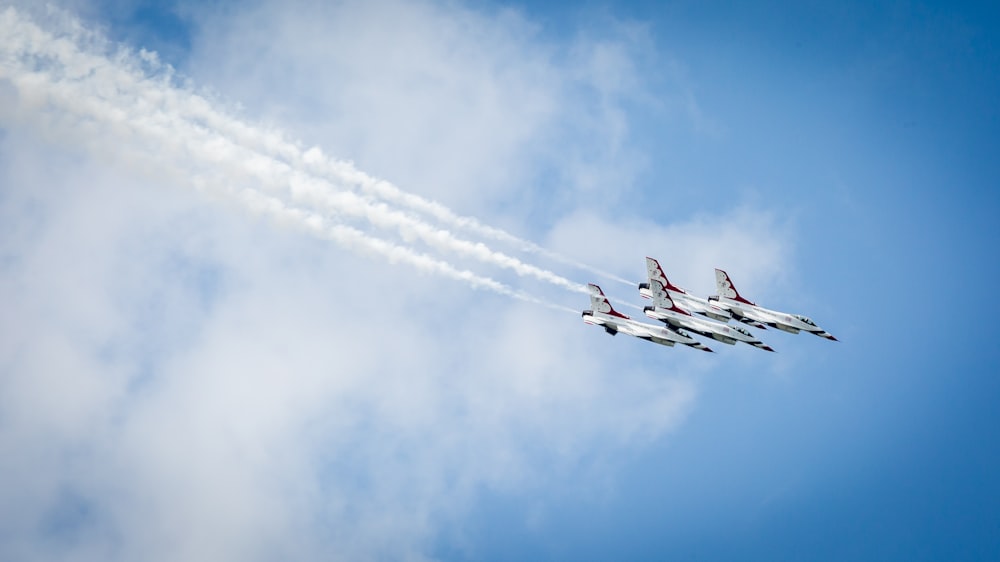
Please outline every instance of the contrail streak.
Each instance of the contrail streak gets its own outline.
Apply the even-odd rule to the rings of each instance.
[[[127,55],[119,54],[116,61],[84,52],[70,39],[53,37],[32,24],[18,21],[12,10],[7,10],[3,21],[9,32],[11,52],[23,58],[46,56],[45,64],[51,68],[54,59],[60,63],[57,69],[49,71],[50,89],[63,91],[62,98],[93,113],[101,110],[97,106],[104,102],[107,106],[100,112],[121,121],[125,116],[134,128],[144,127],[146,134],[183,138],[179,133],[202,138],[202,149],[196,157],[222,165],[228,163],[252,172],[266,189],[287,191],[295,202],[319,206],[336,215],[360,218],[379,228],[394,228],[407,241],[418,240],[440,251],[446,251],[509,269],[522,276],[531,276],[577,293],[587,293],[584,286],[551,272],[489,248],[484,244],[462,240],[445,230],[439,229],[383,204],[372,203],[350,191],[337,190],[328,182],[309,175],[274,157],[305,160],[296,146],[267,131],[256,132],[255,128],[213,110],[203,98],[165,83],[154,82],[133,67]],[[85,82],[91,86],[103,79],[107,90],[73,94],[64,91],[74,86],[84,90]],[[361,185],[382,185],[354,169],[347,178],[360,180]],[[270,154],[256,153],[237,143],[241,139],[249,139]],[[231,132],[237,140],[217,134],[218,129]],[[46,76],[45,72],[34,70],[34,76]],[[8,29],[12,22],[18,24],[15,30]],[[198,118],[193,123],[185,114]],[[165,111],[157,111],[157,106],[169,108]],[[318,148],[306,154],[316,155]]]
[[[329,224],[323,217],[311,212],[289,207],[281,200],[251,188],[234,188],[232,178],[239,176],[223,168],[212,168],[204,172],[194,167],[182,171],[173,167],[177,162],[191,163],[190,154],[178,145],[154,144],[158,150],[129,142],[139,140],[155,140],[149,133],[150,126],[138,127],[139,137],[133,136],[125,123],[111,115],[101,115],[106,106],[81,99],[78,107],[63,107],[64,110],[75,110],[83,114],[59,115],[42,121],[52,134],[71,133],[71,129],[85,125],[86,133],[94,135],[104,142],[90,144],[87,149],[101,156],[117,156],[148,172],[152,170],[178,173],[198,190],[235,203],[246,210],[320,238],[330,240],[357,253],[378,255],[393,263],[406,263],[420,270],[464,282],[474,288],[487,290],[527,302],[558,310],[578,313],[572,309],[551,303],[516,290],[495,280],[455,267],[448,263],[342,224]],[[31,82],[35,89],[55,85],[47,84],[35,74],[24,80],[18,81],[26,93],[33,94],[39,93],[25,85]],[[44,99],[50,108],[58,99],[54,91]],[[119,142],[115,147],[107,146],[109,138]],[[89,115],[81,111],[84,107],[93,110]],[[71,88],[65,93],[74,93]]]
[[[500,229],[483,224],[475,218],[459,215],[441,204],[402,190],[387,181],[374,179],[357,170],[350,163],[333,160],[323,155],[319,148],[313,147],[301,155],[301,161],[312,166],[316,173],[357,186],[364,192],[401,206],[424,214],[447,226],[475,234],[492,240],[509,243],[521,251],[540,255],[554,261],[596,274],[629,285],[634,285],[633,282],[611,273],[558,254]]]
[[[507,232],[484,224],[472,217],[460,216],[441,204],[402,190],[387,181],[378,180],[357,169],[351,163],[328,158],[317,146],[304,151],[296,144],[285,139],[282,133],[249,124],[214,109],[209,101],[187,89],[173,86],[173,70],[159,63],[155,54],[142,50],[138,60],[119,53],[115,62],[117,69],[106,68],[108,61],[103,57],[88,54],[73,47],[82,43],[96,43],[103,48],[105,43],[99,36],[72,25],[66,39],[53,37],[30,23],[19,22],[11,7],[4,18],[31,28],[23,36],[29,36],[35,53],[43,52],[60,60],[78,77],[85,68],[105,67],[119,84],[128,86],[148,111],[160,106],[165,113],[186,119],[231,140],[234,144],[268,155],[278,163],[328,179],[343,189],[356,189],[365,194],[433,218],[442,224],[490,239],[509,243],[522,251],[536,254],[629,285],[634,283],[613,274],[557,254]],[[384,227],[390,224],[404,231],[403,236],[415,236],[427,244],[511,269],[519,275],[533,276],[577,292],[586,293],[584,286],[486,247],[459,239],[447,231],[437,229],[398,212],[391,216],[383,207],[377,224]],[[356,197],[353,201],[342,195],[339,201],[326,199],[328,205],[341,204],[340,212],[349,211],[370,221],[376,209],[365,208],[367,201]],[[160,81],[151,80],[141,67],[160,77]]]
[[[554,304],[513,289],[495,280],[481,276],[467,270],[461,270],[445,262],[388,241],[376,238],[351,227],[338,224],[327,225],[324,219],[316,214],[285,206],[279,199],[261,194],[258,190],[244,189],[239,191],[239,202],[250,210],[267,215],[274,219],[281,221],[287,220],[297,227],[318,237],[333,241],[340,245],[360,252],[376,254],[389,259],[390,262],[406,263],[419,269],[464,282],[475,288],[488,290],[517,299],[561,311],[579,312],[571,308]]]
[[[357,251],[379,254],[393,262],[402,262],[491,291],[558,310],[578,312],[572,309],[550,303],[515,290],[497,281],[455,267],[448,263],[341,224],[328,225],[315,213],[290,208],[281,200],[250,189],[219,188],[226,182],[206,181],[198,165],[219,173],[220,167],[231,179],[246,175],[248,161],[223,157],[242,150],[228,141],[168,114],[148,111],[139,95],[133,103],[110,104],[92,90],[105,87],[124,97],[134,93],[120,88],[132,71],[102,58],[78,52],[71,42],[53,37],[32,24],[19,21],[13,9],[7,9],[0,17],[0,29],[6,37],[21,40],[8,43],[0,53],[0,77],[5,77],[17,86],[19,94],[46,128],[69,138],[77,136],[93,151],[107,150],[108,138],[116,141],[115,152],[146,163],[161,166],[167,155],[174,155],[173,162],[187,163],[186,176],[199,189],[228,195],[245,207]],[[66,63],[49,72],[27,70],[20,61],[38,56],[56,57]],[[320,193],[307,189],[310,179],[294,172],[293,192]],[[514,260],[509,266],[537,276],[546,272]],[[505,257],[484,247],[465,242],[474,250],[494,260]],[[406,226],[427,236],[427,226],[415,221]],[[104,77],[98,70],[109,71],[111,80],[103,82],[93,80],[93,75]],[[397,220],[403,215],[396,212],[384,215],[383,220]],[[270,177],[265,173],[257,180],[266,180]],[[438,239],[448,241],[448,237],[437,234]],[[571,282],[566,281],[566,288],[575,288]],[[49,50],[41,49],[42,44],[52,46]]]

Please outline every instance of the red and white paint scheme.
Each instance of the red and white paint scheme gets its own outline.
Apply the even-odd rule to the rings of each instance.
[[[801,315],[774,311],[761,307],[741,296],[727,273],[719,268],[715,270],[717,290],[717,295],[708,299],[715,304],[730,311],[733,317],[741,320],[745,318],[793,334],[803,331],[834,341],[839,341],[835,337],[818,326],[809,318]]]
[[[744,328],[694,316],[686,310],[678,306],[676,302],[672,299],[670,293],[658,279],[652,278],[649,284],[649,289],[654,305],[645,307],[644,312],[648,317],[658,320],[677,329],[686,329],[703,336],[711,338],[726,344],[733,345],[738,341],[773,353],[773,349],[765,344]]]
[[[599,286],[592,284],[588,284],[592,309],[582,312],[583,321],[588,324],[601,326],[609,334],[613,336],[620,332],[642,339],[666,346],[673,346],[678,343],[709,352],[713,351],[689,335],[678,329],[671,329],[636,321],[627,316],[615,310]]]
[[[659,281],[680,308],[726,323],[731,317],[730,312],[703,298],[691,294],[681,287],[673,285],[667,278],[658,261],[650,257],[646,257],[647,278],[648,282],[639,284],[639,293],[643,298],[653,299],[650,284],[655,280]]]

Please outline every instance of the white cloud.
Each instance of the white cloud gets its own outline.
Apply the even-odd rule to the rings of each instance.
[[[206,27],[197,35],[190,68],[197,77],[255,112],[292,127],[310,142],[321,144],[327,152],[356,161],[361,168],[421,194],[477,215],[487,212],[523,232],[523,213],[554,212],[602,186],[615,185],[605,198],[629,187],[638,155],[621,147],[627,131],[624,102],[645,97],[641,69],[629,59],[650,48],[641,28],[608,20],[577,37],[554,41],[517,11],[500,8],[472,9],[456,3],[416,2],[315,2],[306,0],[294,4],[261,2],[208,16]]]
[[[224,178],[238,171],[176,164],[175,155],[138,143],[108,147],[105,127],[62,123],[77,135],[51,138],[31,120],[5,114],[6,136],[0,145],[0,295],[5,311],[0,324],[0,558],[30,560],[421,559],[444,527],[458,525],[482,489],[541,492],[585,458],[613,459],[615,452],[659,438],[681,421],[697,395],[693,376],[713,365],[700,353],[608,337],[573,317],[360,256],[274,223],[255,220],[189,190],[192,174]],[[489,222],[510,222],[518,206],[540,200],[554,249],[624,272],[632,249],[648,239],[650,225],[612,223],[600,216],[554,210],[531,191],[551,164],[554,138],[568,154],[591,154],[596,142],[566,134],[565,124],[576,119],[617,139],[627,135],[614,99],[643,86],[636,72],[626,71],[631,42],[562,47],[514,12],[484,14],[455,5],[349,3],[288,11],[278,2],[217,18],[204,15],[191,69],[206,83],[287,125],[332,153],[348,156],[405,186],[473,211]],[[686,251],[666,257],[702,265],[705,256],[740,259],[750,284],[774,275],[786,255],[771,220],[738,211],[700,223],[652,228],[654,242],[686,241]],[[610,157],[564,174],[620,174],[623,161]],[[558,52],[576,50],[600,72],[591,75],[586,64],[563,73]],[[593,118],[577,88],[590,88],[601,83],[602,107]],[[648,369],[636,354],[670,355],[671,369]],[[589,188],[563,185],[562,202]],[[175,173],[153,173],[158,155]]]

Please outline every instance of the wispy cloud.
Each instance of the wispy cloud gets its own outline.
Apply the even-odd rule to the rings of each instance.
[[[293,202],[336,217],[362,218],[376,228],[398,230],[405,241],[418,240],[434,248],[513,270],[583,294],[583,285],[480,244],[460,239],[450,232],[337,187],[355,184],[364,190],[419,209],[436,211],[436,216],[463,227],[475,227],[487,234],[518,240],[498,230],[484,227],[474,219],[458,217],[439,204],[407,194],[385,182],[377,182],[346,164],[324,159],[313,149],[306,160],[295,145],[282,140],[280,135],[262,131],[216,112],[205,99],[171,85],[170,81],[153,81],[142,70],[144,62],[159,70],[153,57],[140,53],[138,60],[121,50],[113,58],[80,50],[81,33],[77,30],[57,38],[8,9],[0,21],[8,38],[6,78],[14,83],[27,103],[45,106],[38,114],[54,136],[81,134],[99,141],[86,143],[93,147],[109,142],[129,148],[130,160],[152,165],[154,158],[176,174],[195,177],[196,188],[226,190],[226,182],[253,180],[265,190],[289,196]],[[318,215],[289,208],[276,198],[228,188],[235,198],[285,222],[300,221],[304,228],[348,247],[365,250],[506,295],[541,304],[545,302],[513,290],[503,284],[374,237],[359,230],[342,225],[324,228]],[[336,184],[306,173],[300,167],[308,162],[321,164]],[[200,170],[225,171],[225,178],[206,181]],[[237,143],[243,139],[267,153],[257,152]],[[164,161],[168,154],[174,158],[170,165]]]
[[[550,48],[536,41],[532,24],[511,13],[498,22],[461,7],[404,2],[408,34],[394,44],[442,65],[444,74],[469,85],[435,95],[435,127],[405,113],[414,136],[379,143],[378,123],[364,134],[368,155],[358,168],[324,155],[340,153],[344,139],[312,148],[226,111],[210,96],[198,95],[150,53],[128,54],[60,14],[44,15],[32,29],[20,13],[4,10],[0,89],[6,135],[0,139],[0,291],[5,304],[0,336],[0,557],[20,560],[426,559],[445,528],[457,528],[483,490],[540,494],[572,476],[594,486],[574,468],[597,457],[614,470],[616,453],[658,439],[683,420],[698,395],[694,375],[712,366],[701,358],[672,352],[668,368],[644,342],[614,340],[566,316],[504,295],[523,296],[510,274],[547,256],[487,225],[511,223],[504,212],[480,212],[505,197],[505,182],[539,168],[535,143],[551,141],[550,125],[528,125],[575,86],[565,74],[549,82],[532,53]],[[588,224],[575,211],[592,205],[582,199],[531,228],[549,232],[560,253],[621,272],[646,231],[605,217]],[[456,134],[433,149],[457,162],[439,188],[417,197],[358,169],[412,143],[428,130]],[[258,15],[281,14],[291,36],[299,26],[337,27],[339,42],[375,46],[399,29],[377,26],[376,9],[349,2],[326,11],[284,13],[280,4],[255,6]],[[508,79],[534,93],[538,105],[509,130],[501,130],[508,108],[525,100],[488,97]],[[427,188],[441,160],[420,153],[390,173]],[[271,72],[302,44],[290,44],[260,60],[258,72]],[[480,129],[479,107],[448,111],[476,97],[499,116]],[[687,238],[693,250],[715,243],[719,230],[707,227]],[[349,91],[369,91],[371,84],[348,71],[334,77]],[[217,67],[236,68],[240,57],[205,47],[193,72],[214,52],[224,57]],[[432,201],[475,202],[476,221]],[[276,94],[267,87],[247,85],[248,104]],[[461,150],[480,131],[494,132],[494,143]],[[552,282],[529,285],[531,293],[568,295]],[[314,119],[338,123],[339,110],[310,108]],[[773,239],[766,226],[749,233],[751,244]],[[477,53],[478,75],[455,53]],[[497,260],[521,252],[501,278]],[[585,153],[573,136],[565,135],[567,150]],[[534,187],[516,183],[514,201]],[[317,67],[293,68],[298,81]],[[208,27],[203,33],[225,36],[232,30]],[[245,35],[246,44],[260,45],[268,38]],[[506,167],[527,167],[508,176],[497,171]],[[387,93],[386,106],[403,102]],[[488,35],[491,49],[477,47]]]

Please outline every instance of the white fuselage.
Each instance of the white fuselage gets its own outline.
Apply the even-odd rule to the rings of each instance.
[[[647,306],[644,311],[646,316],[669,324],[676,327],[685,329],[730,345],[734,344],[738,341],[761,347],[763,343],[743,328],[732,326],[718,322],[697,317],[672,310],[654,306]]]
[[[701,343],[691,337],[666,328],[606,314],[596,311],[583,311],[583,321],[588,324],[601,326],[614,332],[619,332],[667,346],[673,346],[676,342],[701,349],[706,349]]]
[[[806,318],[798,315],[771,310],[755,305],[751,305],[724,297],[718,297],[717,303],[732,312],[734,316],[739,316],[748,318],[769,326],[790,333],[809,332],[829,338],[833,338],[829,334]]]
[[[731,317],[731,313],[727,310],[706,299],[698,297],[686,292],[682,292],[666,289],[670,297],[683,309],[723,322],[727,322]],[[643,298],[649,299],[653,298],[652,291],[647,287],[640,286],[639,293]]]

